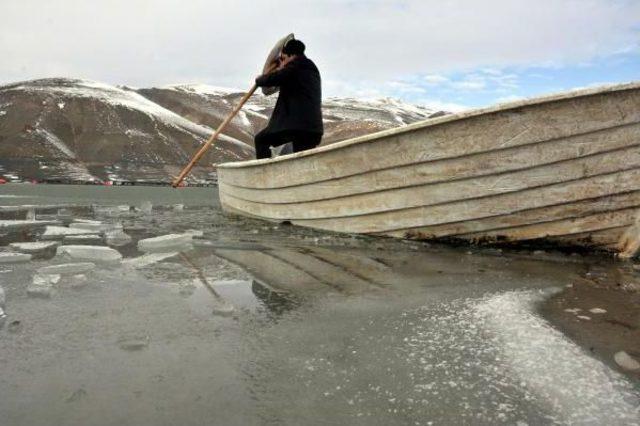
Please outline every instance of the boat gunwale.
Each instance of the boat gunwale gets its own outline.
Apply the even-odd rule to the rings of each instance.
[[[596,87],[572,90],[498,104],[487,107],[472,109],[431,119],[424,120],[404,126],[381,131],[357,137],[292,154],[272,158],[223,163],[215,165],[219,169],[241,169],[281,163],[345,148],[383,138],[401,135],[411,132],[480,116],[513,110],[525,107],[541,105],[560,101],[571,100],[579,98],[640,89],[640,81],[635,81],[624,83],[598,86]]]

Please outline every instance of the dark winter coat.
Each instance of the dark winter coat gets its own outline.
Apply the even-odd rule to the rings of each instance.
[[[321,79],[319,71],[313,62],[305,56],[301,55],[290,62],[283,69],[258,77],[255,83],[260,87],[279,87],[279,95],[273,112],[266,130],[268,133],[289,130],[299,130],[322,134],[323,128],[321,105]]]

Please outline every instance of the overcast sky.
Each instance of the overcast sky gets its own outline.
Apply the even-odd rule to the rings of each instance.
[[[307,55],[317,63],[323,76],[325,96],[392,97],[436,107],[478,106],[528,96],[601,83],[640,80],[640,0],[436,0],[263,0],[243,1],[191,0],[0,0],[0,83],[52,76],[76,77],[141,87],[192,82],[247,88],[262,65],[267,52],[278,39],[291,31],[307,44]]]

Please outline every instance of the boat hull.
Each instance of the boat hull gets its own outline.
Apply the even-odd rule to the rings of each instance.
[[[218,168],[220,199],[225,210],[244,215],[332,231],[420,239],[460,239],[474,242],[509,243],[542,239],[562,245],[575,245],[617,250],[622,237],[635,222],[640,206],[640,84],[631,84],[585,90],[523,101],[434,119],[275,159],[222,164]]]

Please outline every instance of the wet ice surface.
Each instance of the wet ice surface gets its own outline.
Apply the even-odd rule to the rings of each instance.
[[[91,424],[148,425],[155,424],[369,424],[638,424],[639,389],[565,337],[536,314],[536,304],[555,289],[564,286],[583,265],[578,261],[549,262],[493,252],[431,247],[410,243],[332,235],[225,216],[214,202],[215,190],[172,190],[164,188],[94,188],[46,187],[46,193],[14,192],[1,202],[82,205],[63,212],[35,210],[35,220],[46,214],[65,218],[59,226],[99,233],[104,242],[65,243],[28,262],[0,265],[0,283],[6,294],[4,326],[0,331],[0,425]],[[41,241],[45,227],[6,231],[0,238],[0,245]]]

